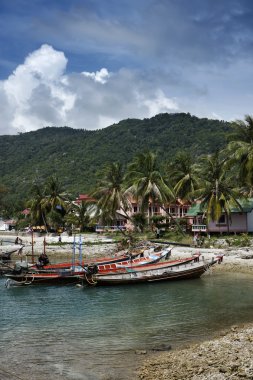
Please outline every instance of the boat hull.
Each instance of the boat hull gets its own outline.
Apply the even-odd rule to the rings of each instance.
[[[9,285],[22,285],[26,286],[31,285],[62,285],[75,284],[80,283],[80,276],[78,275],[74,275],[52,274],[35,274],[37,273],[32,274],[28,273],[29,274],[6,274],[5,277],[7,278],[6,283],[6,287],[9,287]]]
[[[86,279],[88,285],[95,284],[99,286],[110,285],[120,285],[142,283],[151,283],[165,281],[172,281],[188,279],[193,279],[198,278],[205,273],[208,268],[216,262],[213,262],[208,264],[191,262],[184,265],[173,266],[165,268],[152,269],[142,270],[138,271],[138,270],[129,271],[128,273],[109,273],[104,275],[98,274]]]

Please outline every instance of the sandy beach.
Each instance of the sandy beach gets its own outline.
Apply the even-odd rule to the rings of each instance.
[[[242,247],[238,248],[234,247],[216,248],[198,248],[192,247],[172,246],[171,258],[182,258],[187,257],[199,252],[204,259],[209,259],[214,256],[219,255],[223,255],[223,261],[221,265],[216,265],[213,270],[218,271],[239,271],[245,273],[250,273],[253,269],[253,247]],[[59,237],[55,235],[42,236],[38,234],[34,234],[33,240],[34,256],[36,257],[41,254],[44,248],[44,241],[46,244],[46,251],[53,261],[55,257],[60,258],[60,257],[64,258],[72,254],[73,240],[73,236],[69,236],[64,234],[61,235],[61,245],[59,242]],[[87,234],[82,237],[82,252],[84,256],[95,258],[101,256],[113,255],[119,253],[119,248],[117,243],[114,243],[113,239],[107,236],[96,234]],[[23,258],[31,256],[32,244],[32,239],[31,234],[18,235],[22,240],[23,247],[22,252],[22,256]],[[13,244],[17,235],[14,234],[8,235],[0,233],[0,242],[5,240],[9,241],[3,245],[0,245],[0,251],[3,250],[7,251],[15,247]],[[14,255],[12,259],[20,259],[20,255]],[[77,235],[76,242],[78,248],[79,237]],[[148,245],[153,243],[147,242]],[[78,254],[78,250],[76,250],[76,254]]]

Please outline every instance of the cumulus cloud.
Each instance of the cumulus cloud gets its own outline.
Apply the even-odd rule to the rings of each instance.
[[[105,127],[124,118],[133,117],[143,117],[152,116],[160,112],[168,112],[179,109],[177,102],[168,96],[151,80],[147,80],[141,72],[124,69],[109,73],[105,67],[95,72],[66,73],[67,59],[63,52],[56,50],[51,46],[45,44],[35,51],[28,55],[23,64],[18,66],[14,72],[5,80],[0,82],[0,104],[2,109],[0,127],[0,134],[12,134],[34,130],[50,125],[60,126],[67,125],[74,128],[96,129]]]
[[[109,73],[107,69],[106,68],[102,68],[100,71],[94,72],[82,72],[82,73],[84,76],[92,78],[95,82],[99,82],[103,84],[106,83],[109,77]]]

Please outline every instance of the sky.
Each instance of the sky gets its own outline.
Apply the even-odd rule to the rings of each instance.
[[[73,128],[94,130],[103,128],[128,118],[148,118],[160,113],[186,112],[196,116],[229,121],[243,119],[246,114],[253,114],[253,0],[0,0],[0,135],[9,135],[36,130],[48,126],[68,126]]]

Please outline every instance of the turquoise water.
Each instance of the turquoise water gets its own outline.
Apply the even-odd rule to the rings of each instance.
[[[201,279],[177,282],[97,288],[59,287],[23,287],[8,289],[4,288],[4,278],[0,279],[0,378],[6,379],[39,380],[64,379],[87,380],[132,379],[132,372],[142,357],[135,354],[135,349],[150,350],[158,348],[163,344],[175,347],[210,337],[218,330],[234,324],[253,321],[253,275],[222,274],[204,275]],[[1,370],[5,371],[5,377],[1,377]]]

